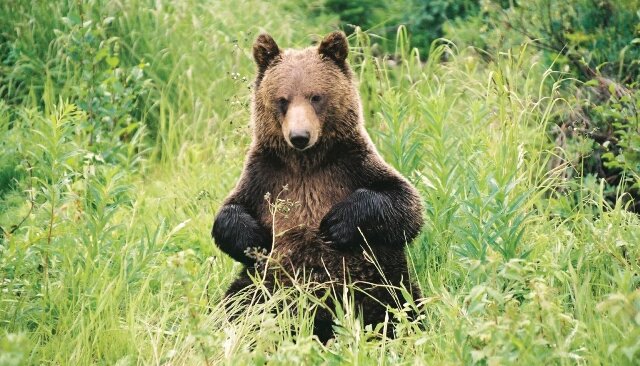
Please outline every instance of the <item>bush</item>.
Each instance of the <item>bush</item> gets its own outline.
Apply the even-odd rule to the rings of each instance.
[[[489,63],[493,61],[488,55],[509,51],[525,42],[537,47],[538,53],[532,52],[532,57],[541,57],[544,65],[557,71],[558,78],[565,79],[563,91],[565,103],[557,105],[549,132],[559,155],[548,168],[552,170],[562,168],[568,185],[581,186],[572,179],[603,180],[603,193],[611,206],[621,196],[624,202],[634,201],[627,207],[636,212],[640,209],[640,159],[638,153],[638,112],[639,102],[637,89],[640,76],[640,12],[640,0],[608,1],[573,0],[562,2],[550,0],[505,3],[505,1],[484,1],[481,12],[464,21],[458,21],[444,27],[448,35],[461,46],[466,44],[478,48]],[[582,193],[576,193],[576,200],[580,200]]]
[[[115,19],[101,0],[86,3],[69,1],[51,2],[32,11],[32,2],[19,0],[0,4],[0,17],[9,20],[0,31],[3,41],[0,46],[0,59],[6,72],[0,74],[0,94],[7,101],[11,119],[15,117],[16,106],[25,105],[49,112],[58,102],[57,98],[62,95],[87,115],[86,121],[79,127],[78,138],[86,138],[89,150],[110,161],[126,159],[129,154],[123,144],[133,140],[139,142],[145,131],[143,126],[150,108],[145,103],[154,86],[145,74],[146,63],[124,55],[121,40],[113,23]],[[137,152],[144,147],[135,145]]]
[[[370,0],[347,1],[343,0],[325,0],[325,11],[339,15],[343,28],[351,32],[355,25],[378,36],[377,42],[381,44],[384,51],[389,53],[394,51],[396,31],[399,25],[405,25],[410,35],[412,46],[419,49],[424,58],[427,54],[433,41],[443,36],[443,27],[446,22],[460,18],[464,18],[471,14],[475,14],[479,9],[478,0],[436,0],[430,1],[408,0],[385,2]]]

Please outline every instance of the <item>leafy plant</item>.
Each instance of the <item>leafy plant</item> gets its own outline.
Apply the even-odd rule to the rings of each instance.
[[[392,52],[395,45],[394,38],[397,28],[401,25],[406,28],[411,39],[411,44],[425,57],[429,52],[432,42],[443,36],[443,27],[447,22],[457,19],[463,19],[479,11],[479,0],[439,0],[431,1],[409,0],[384,2],[368,0],[347,1],[343,0],[327,0],[323,3],[326,12],[338,14],[342,23],[341,27],[350,32],[355,31],[355,27],[359,27],[367,32],[376,36],[376,43],[382,44],[382,49],[387,52]]]
[[[537,49],[522,34],[499,23],[504,8],[511,15],[549,2],[537,0],[532,3],[482,2],[481,12],[449,19],[443,27],[449,40],[432,41],[428,54],[417,50],[410,29],[381,26],[389,43],[356,27],[351,37],[351,63],[359,83],[366,126],[382,155],[415,183],[424,199],[424,233],[408,248],[413,277],[419,284],[423,298],[414,299],[401,288],[403,308],[390,312],[387,322],[365,328],[350,305],[334,310],[342,327],[334,340],[324,346],[312,338],[312,311],[323,304],[313,294],[313,283],[264,294],[267,301],[248,307],[241,317],[230,318],[221,296],[241,268],[214,246],[209,233],[214,214],[238,177],[250,138],[248,106],[252,76],[251,44],[257,32],[270,31],[282,46],[304,46],[339,23],[336,15],[313,13],[324,1],[145,1],[62,0],[43,2],[17,0],[0,3],[0,364],[332,364],[638,364],[638,294],[640,266],[640,217],[624,209],[637,165],[637,87],[605,74],[616,67],[589,65],[601,75],[580,80],[571,63],[555,52]],[[363,6],[362,14],[397,20],[409,12],[408,2],[365,3],[386,8],[387,15]],[[598,156],[606,175],[618,177],[609,183],[591,174],[575,174]],[[398,331],[395,340],[376,336],[376,331],[394,322]],[[554,140],[566,136],[563,155]],[[349,288],[334,296],[350,297]],[[258,277],[255,288],[266,288]],[[552,157],[565,159],[554,165]]]
[[[571,183],[571,179],[603,179],[605,183],[604,192],[609,204],[613,204],[619,196],[629,209],[637,212],[640,199],[637,188],[638,166],[635,140],[638,133],[637,111],[638,59],[640,50],[637,46],[640,2],[633,0],[620,2],[576,0],[561,3],[545,0],[530,2],[515,2],[489,1],[483,2],[482,11],[466,23],[460,21],[446,30],[452,38],[486,50],[508,50],[523,42],[529,42],[538,49],[545,64],[557,71],[578,79],[578,83],[566,82],[564,86],[566,103],[557,104],[550,126],[550,133],[558,149],[558,156],[549,167],[551,171],[564,166],[563,175],[574,189],[581,183]]]

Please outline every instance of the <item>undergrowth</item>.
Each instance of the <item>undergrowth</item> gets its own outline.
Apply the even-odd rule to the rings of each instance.
[[[548,168],[559,153],[546,133],[556,110],[570,102],[561,91],[575,81],[548,69],[537,51],[526,43],[487,58],[442,39],[432,43],[428,59],[410,47],[405,28],[398,29],[394,56],[374,57],[368,34],[358,30],[350,37],[351,63],[358,78],[368,130],[385,159],[415,183],[424,199],[426,225],[420,237],[408,248],[412,272],[425,297],[405,300],[407,309],[390,311],[389,322],[398,323],[396,339],[379,338],[371,327],[363,327],[350,306],[335,310],[340,323],[336,339],[325,346],[313,339],[309,310],[321,305],[304,284],[271,295],[266,302],[250,307],[236,320],[229,319],[221,298],[240,266],[213,246],[209,233],[214,214],[237,179],[250,140],[248,107],[252,76],[251,43],[258,32],[267,29],[282,46],[303,47],[338,23],[333,17],[305,17],[318,2],[300,5],[284,0],[273,2],[148,2],[58,1],[31,7],[31,2],[19,0],[0,4],[0,80],[0,364],[471,364],[637,364],[640,360],[640,218],[625,209],[621,193],[612,205],[603,181],[568,183],[561,177],[567,166]],[[417,319],[406,316],[409,308],[420,311]]]

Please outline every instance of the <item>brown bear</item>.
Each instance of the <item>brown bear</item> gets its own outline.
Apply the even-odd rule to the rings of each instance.
[[[307,280],[336,287],[343,285],[345,281],[362,289],[354,293],[354,302],[365,324],[377,324],[384,320],[387,306],[400,307],[398,287],[403,286],[418,297],[417,288],[409,280],[405,248],[418,234],[423,224],[421,199],[415,188],[379,155],[364,127],[361,102],[352,71],[347,61],[348,43],[343,32],[333,32],[324,38],[317,47],[281,50],[268,34],[261,34],[254,43],[253,55],[258,68],[253,90],[252,113],[253,138],[239,182],[223,204],[214,221],[212,236],[221,250],[246,266],[227,292],[227,298],[252,285],[251,277],[265,266],[256,260],[255,248],[273,254],[269,257],[281,266],[271,266],[282,272],[305,272]],[[315,315],[314,332],[323,342],[333,336],[331,312],[320,310]],[[290,208],[287,215],[274,212],[272,203],[276,196]],[[279,276],[273,268],[267,282],[278,280],[286,285],[288,276]]]

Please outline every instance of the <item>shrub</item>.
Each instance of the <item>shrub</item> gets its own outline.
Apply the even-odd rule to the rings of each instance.
[[[418,48],[421,54],[426,57],[433,41],[443,36],[443,27],[446,22],[455,19],[464,18],[479,11],[478,0],[436,0],[430,1],[408,0],[385,2],[370,0],[347,1],[343,0],[326,0],[324,5],[327,12],[338,14],[342,23],[342,27],[352,32],[354,25],[379,36],[378,41],[386,52],[394,52],[396,30],[399,25],[405,25],[410,35],[412,46]]]
[[[634,211],[639,211],[640,192],[638,188],[640,173],[640,161],[638,151],[638,136],[640,132],[637,111],[639,103],[637,88],[640,77],[640,37],[639,12],[640,4],[639,0],[609,1],[572,0],[563,2],[549,0],[504,2],[495,0],[483,2],[481,11],[464,22],[458,21],[446,27],[447,36],[455,40],[459,46],[469,45],[482,49],[481,54],[490,62],[494,61],[488,55],[507,51],[527,41],[536,47],[544,64],[559,72],[559,78],[566,79],[563,96],[566,102],[556,108],[548,132],[557,149],[558,158],[553,160],[550,169],[563,168],[568,184],[575,187],[582,186],[571,179],[603,180],[603,193],[611,205],[622,195],[622,202],[635,201],[627,207]],[[580,200],[582,194],[578,192],[575,199]]]

